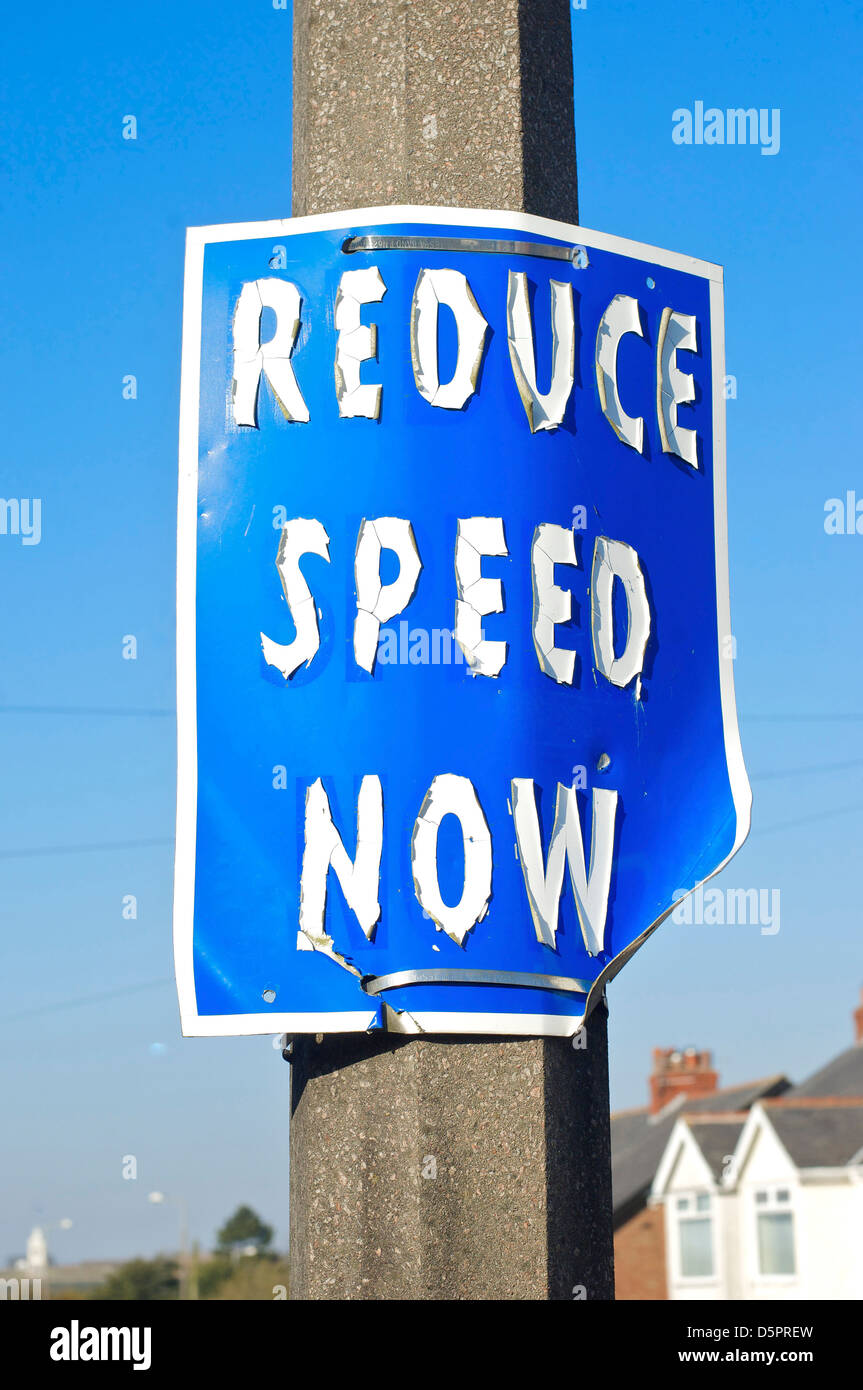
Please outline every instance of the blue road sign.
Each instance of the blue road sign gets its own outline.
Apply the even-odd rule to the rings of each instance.
[[[283,221],[189,230],[185,294],[178,553],[179,770],[175,907],[176,972],[185,1034],[369,1031],[573,1035],[611,978],[681,898],[724,865],[746,837],[751,802],[735,718],[726,554],[722,270],[691,258],[528,215],[392,207]]]

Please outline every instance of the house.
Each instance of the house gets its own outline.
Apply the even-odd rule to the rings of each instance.
[[[666,1242],[664,1214],[657,1204],[649,1205],[649,1198],[659,1164],[681,1114],[705,1117],[744,1113],[758,1100],[779,1095],[791,1087],[784,1074],[718,1090],[718,1076],[712,1066],[711,1053],[690,1048],[684,1050],[655,1048],[653,1054],[653,1070],[650,1080],[650,1105],[615,1113],[611,1119],[612,1173],[616,1293],[617,1300],[663,1300],[669,1297],[666,1269]]]
[[[684,1115],[677,1121],[656,1174],[650,1202],[663,1213],[668,1291],[671,1299],[863,1299],[863,1098],[783,1098],[754,1104],[748,1115],[713,1117],[708,1121]]]
[[[725,1113],[700,1114],[687,1107],[676,1117],[656,1169],[647,1208],[661,1224],[667,1294],[672,1299],[730,1299],[863,1299],[863,1006],[855,1012],[856,1043],[804,1082]]]

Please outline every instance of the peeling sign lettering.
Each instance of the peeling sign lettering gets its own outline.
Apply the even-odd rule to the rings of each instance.
[[[400,518],[385,517],[361,523],[357,544],[355,562],[357,609],[354,628],[354,649],[357,665],[370,672],[374,669],[380,626],[404,610],[415,593],[422,566],[411,522]],[[394,551],[399,561],[399,576],[389,584],[381,584],[380,565],[382,547]]]
[[[452,410],[460,410],[475,392],[488,326],[477,304],[465,275],[455,270],[421,270],[417,280],[411,311],[411,352],[415,382],[420,393],[431,405]],[[440,384],[438,358],[438,318],[441,304],[450,309],[455,319],[458,345],[455,369],[449,383]]]
[[[459,520],[456,540],[455,567],[458,597],[456,602],[455,639],[463,651],[473,673],[491,677],[498,677],[507,657],[507,642],[486,640],[483,635],[482,618],[490,614],[504,612],[503,586],[500,580],[482,577],[482,556],[504,556],[508,554],[502,520],[498,517],[473,517]]]
[[[341,278],[335,304],[334,319],[337,336],[334,370],[339,416],[379,419],[382,391],[382,386],[361,383],[360,374],[362,363],[374,359],[377,354],[377,325],[363,325],[360,315],[361,306],[382,301],[386,288],[377,266],[360,270],[346,271]]]
[[[349,905],[368,940],[372,940],[381,911],[378,895],[383,837],[383,795],[379,777],[372,775],[362,778],[357,807],[357,837],[355,858],[351,861],[333,821],[328,798],[321,779],[317,779],[307,791],[305,810],[305,841],[302,866],[299,925],[300,933],[299,949],[313,948],[334,956],[333,942],[326,930],[326,904],[328,873],[331,868]]]
[[[531,552],[534,602],[533,609],[533,640],[540,667],[545,673],[560,684],[572,684],[576,660],[576,652],[555,647],[555,625],[569,621],[572,615],[572,599],[570,591],[562,589],[554,581],[555,564],[577,566],[573,531],[550,523],[543,523],[536,527]]]
[[[417,901],[428,915],[457,945],[462,946],[468,933],[486,914],[492,889],[492,849],[489,828],[474,788],[468,778],[451,774],[435,776],[424,800],[414,827],[411,844],[411,861]],[[454,907],[445,903],[440,891],[437,863],[437,843],[441,820],[448,814],[455,815],[461,824],[464,847],[464,883],[461,898]]]
[[[589,865],[587,870],[576,790],[558,784],[554,817],[546,863],[543,862],[534,780],[517,778],[510,784],[519,858],[522,866],[528,901],[538,941],[554,950],[566,859],[586,949],[593,957],[603,949],[611,876],[618,795],[616,791],[596,788],[592,794],[592,822]]]
[[[596,339],[595,373],[602,411],[618,438],[641,454],[643,447],[643,417],[630,417],[622,406],[618,388],[617,373],[618,349],[621,338],[628,333],[643,337],[639,304],[630,296],[617,294],[608,306],[599,324]]]
[[[298,563],[304,555],[314,554],[329,562],[329,538],[322,524],[314,519],[297,518],[287,522],[282,529],[276,562],[285,599],[296,628],[296,637],[288,644],[279,643],[260,632],[260,642],[266,662],[280,671],[287,681],[300,666],[311,662],[320,645],[318,618],[314,599]]]
[[[513,372],[532,432],[552,429],[561,424],[574,383],[575,349],[575,326],[572,286],[554,280],[550,281],[552,332],[553,338],[551,380],[549,391],[541,395],[537,386],[534,339],[528,296],[527,275],[510,271],[508,291],[508,341]]]
[[[644,580],[637,553],[626,543],[601,536],[596,539],[591,578],[591,622],[594,654],[597,668],[613,685],[624,687],[642,671],[646,647],[650,632],[650,612]],[[625,644],[620,656],[616,655],[613,609],[613,591],[615,578],[622,582],[627,604],[628,624]]]
[[[257,427],[257,407],[260,379],[263,373],[271,388],[276,402],[287,421],[308,422],[309,412],[293,371],[291,358],[300,328],[301,295],[294,283],[270,277],[245,284],[237,302],[233,324],[233,372],[232,395],[234,423],[239,426]],[[276,331],[268,341],[261,342],[261,322],[265,307],[276,313]]]
[[[697,436],[695,430],[684,428],[678,423],[678,405],[691,403],[695,398],[694,376],[681,372],[677,365],[678,350],[697,352],[696,320],[694,316],[677,313],[666,307],[662,314],[657,342],[657,413],[663,451],[677,455],[697,468]]]

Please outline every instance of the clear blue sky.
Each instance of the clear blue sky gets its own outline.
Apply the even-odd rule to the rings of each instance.
[[[290,212],[291,15],[264,1],[194,5],[182,1],[139,8],[95,3],[77,11],[56,2],[6,15],[2,126],[3,443],[0,494],[43,499],[41,544],[0,535],[1,968],[0,975],[0,1259],[21,1250],[31,1224],[73,1217],[74,1230],[51,1237],[57,1258],[113,1257],[176,1245],[176,1217],[145,1202],[152,1187],[189,1198],[193,1234],[204,1242],[238,1201],[252,1202],[286,1239],[288,1071],[267,1039],[181,1041],[171,975],[170,918],[175,747],[172,718],[174,699],[173,633],[176,454],[184,226],[279,217]],[[857,880],[863,808],[863,662],[859,637],[863,537],[824,534],[824,500],[863,488],[859,438],[861,19],[854,4],[591,1],[573,14],[580,193],[584,225],[716,260],[726,265],[728,362],[739,388],[728,409],[730,537],[738,703],[755,800],[753,835],[719,884],[781,890],[781,928],[665,926],[611,987],[613,1103],[641,1103],[653,1044],[712,1047],[724,1082],[784,1070],[798,1079],[851,1040],[850,1013],[863,977]],[[781,108],[781,149],[673,144],[672,111],[698,102],[717,107]],[[137,1156],[138,1181],[122,1180],[123,1155]],[[138,920],[123,920],[125,894],[138,896]],[[138,660],[122,660],[123,637],[137,637]],[[125,115],[136,115],[138,140],[121,139]],[[137,376],[138,400],[122,399],[125,375]]]

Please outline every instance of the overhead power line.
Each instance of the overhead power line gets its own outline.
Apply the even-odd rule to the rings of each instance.
[[[97,994],[50,1004],[44,1004],[10,1015],[0,1015],[0,1024],[14,1022],[40,1014],[51,1013],[98,1003],[108,1002],[114,999],[160,987],[174,984],[173,977],[165,977],[160,979],[144,982]]]
[[[740,722],[812,722],[816,723],[839,722],[863,722],[863,713],[796,714],[792,713],[758,714],[747,714],[740,710]]]
[[[793,778],[800,778],[842,771],[863,766],[863,759],[856,759],[837,763],[817,765],[805,767],[793,767],[752,774],[750,776],[750,781],[758,781]]]
[[[751,836],[762,835],[790,829],[806,824],[837,816],[856,813],[863,810],[863,802],[814,813],[764,827],[756,827],[751,831]]]

